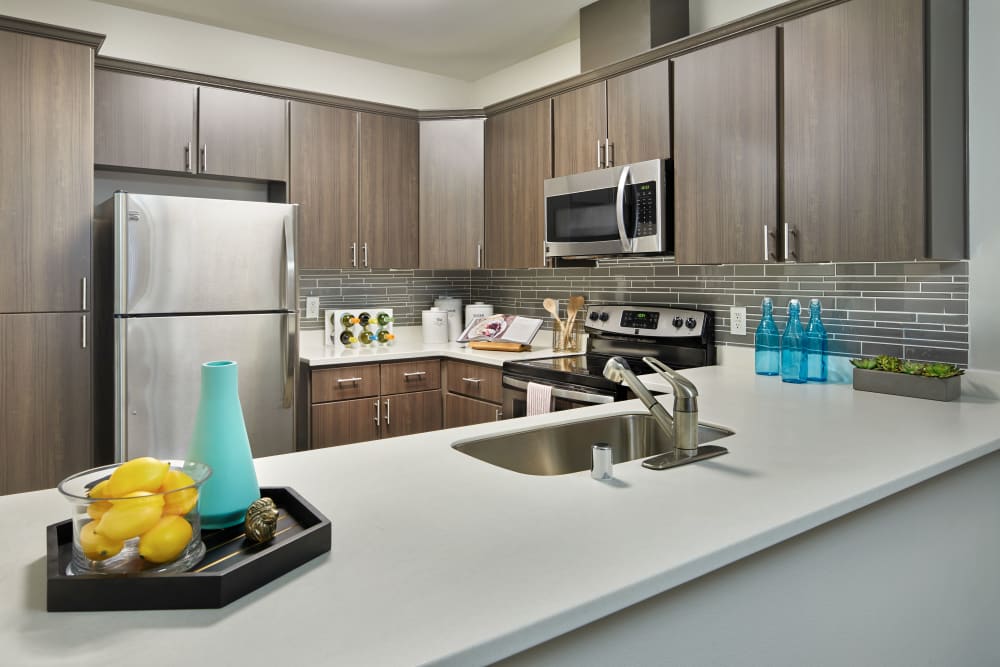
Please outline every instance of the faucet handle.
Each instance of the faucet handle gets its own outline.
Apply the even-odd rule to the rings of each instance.
[[[695,385],[687,378],[681,375],[656,358],[647,356],[642,358],[643,361],[666,381],[670,384],[673,389],[676,401],[687,400],[693,401],[698,395],[698,391]]]

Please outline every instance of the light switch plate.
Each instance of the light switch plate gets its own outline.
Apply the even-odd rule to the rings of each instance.
[[[730,310],[731,330],[731,334],[736,335],[746,335],[746,307],[731,307]]]
[[[319,316],[319,297],[306,297],[306,319],[317,319]]]

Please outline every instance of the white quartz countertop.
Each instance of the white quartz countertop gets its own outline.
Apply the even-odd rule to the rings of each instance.
[[[700,389],[701,420],[732,428],[736,434],[719,442],[731,450],[726,456],[667,471],[650,471],[637,461],[615,464],[613,482],[594,482],[588,472],[541,478],[499,469],[452,450],[451,444],[466,438],[642,409],[635,401],[257,460],[260,483],[292,486],[333,521],[333,551],[222,609],[107,613],[45,613],[45,525],[67,518],[69,507],[54,489],[0,498],[5,540],[0,556],[0,664],[21,665],[316,664],[346,665],[483,664],[539,643],[672,588],[1000,448],[1000,374],[972,372],[964,378],[965,395],[957,402],[944,403],[857,392],[848,385],[791,385],[736,367],[708,367],[685,372]]]
[[[539,331],[532,343],[532,350],[528,352],[499,352],[472,349],[463,344],[452,343],[442,344],[429,344],[422,342],[421,327],[411,326],[407,327],[396,327],[394,331],[396,338],[392,345],[375,347],[367,349],[339,349],[324,343],[324,332],[320,330],[303,330],[299,336],[299,358],[310,366],[322,366],[403,360],[416,358],[437,356],[490,365],[501,366],[504,361],[533,359],[558,356],[572,356],[580,353],[554,353],[551,346],[551,331]]]

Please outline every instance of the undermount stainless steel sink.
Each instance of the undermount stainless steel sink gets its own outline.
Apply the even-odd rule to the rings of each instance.
[[[648,413],[629,413],[529,429],[454,443],[453,449],[493,465],[517,472],[533,475],[561,475],[590,469],[592,461],[592,446],[600,441],[611,445],[615,464],[665,453],[673,449],[673,443]],[[734,431],[705,424],[698,424],[698,444],[700,445],[732,435]]]

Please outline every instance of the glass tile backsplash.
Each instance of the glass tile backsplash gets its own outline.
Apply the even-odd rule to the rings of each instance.
[[[445,271],[419,270],[309,270],[300,272],[300,304],[302,328],[322,328],[322,319],[304,320],[305,297],[319,296],[321,309],[370,305],[393,306],[398,325],[420,325],[420,311],[429,307],[438,295],[458,296],[463,302],[482,301],[493,304],[498,311],[548,319],[541,300],[549,296],[565,302],[570,294],[584,294],[588,304],[619,303],[667,305],[713,310],[716,316],[716,337],[719,344],[753,346],[753,332],[761,316],[761,299],[769,295],[775,302],[774,314],[780,329],[785,321],[788,299],[797,298],[803,303],[814,297],[821,298],[831,353],[850,356],[886,354],[912,359],[968,364],[968,262],[905,262],[682,266],[663,258],[600,259],[594,268]],[[729,306],[747,306],[747,336],[730,335]]]

